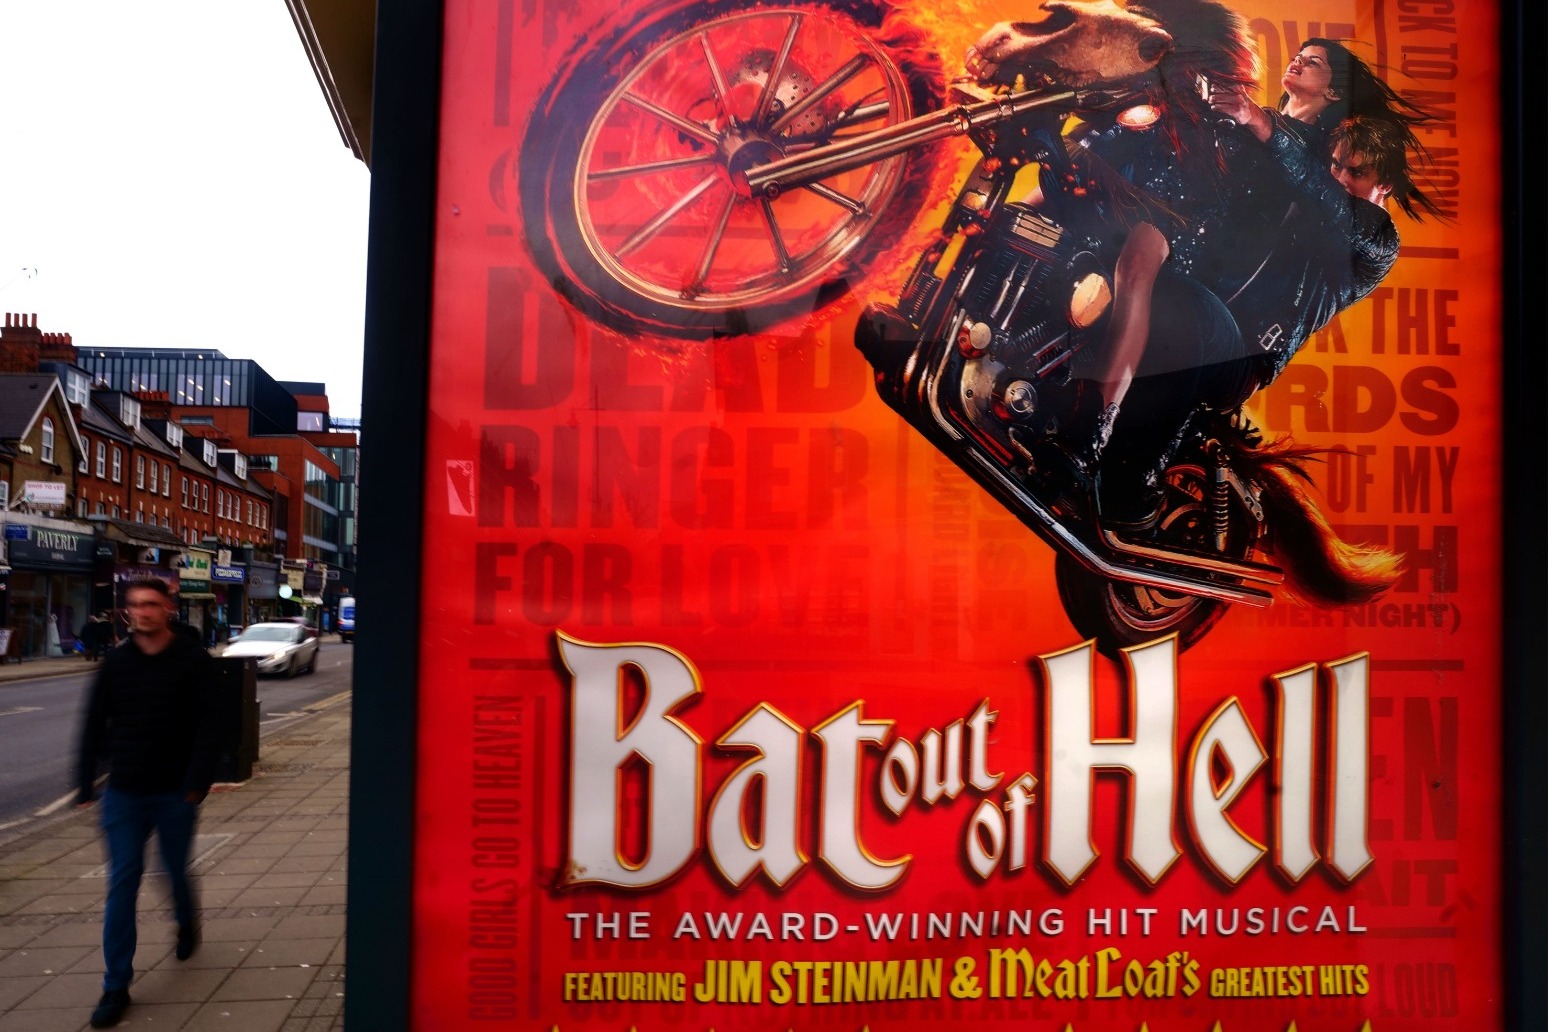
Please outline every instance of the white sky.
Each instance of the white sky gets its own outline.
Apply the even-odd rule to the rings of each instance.
[[[230,357],[257,360],[274,378],[326,382],[334,415],[359,415],[369,173],[341,140],[283,0],[154,0],[0,0],[0,312],[36,313],[40,330],[71,333],[76,346],[217,348]]]

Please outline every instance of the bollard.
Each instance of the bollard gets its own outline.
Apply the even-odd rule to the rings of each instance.
[[[215,781],[220,782],[244,782],[252,777],[254,764],[258,758],[259,706],[257,696],[256,660],[249,658],[230,658],[218,657],[214,660],[217,670],[217,689],[220,693],[222,710],[226,717],[226,729]]]

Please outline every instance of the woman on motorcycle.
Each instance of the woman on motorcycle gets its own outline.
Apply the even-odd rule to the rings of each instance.
[[[1278,112],[1259,108],[1239,89],[1207,90],[1209,107],[1244,126],[1255,143],[1221,138],[1231,186],[1213,193],[1182,179],[1151,174],[1147,186],[1173,186],[1166,199],[1181,210],[1171,237],[1146,220],[1130,228],[1115,263],[1114,307],[1098,368],[1087,371],[1094,403],[1081,406],[1072,431],[1074,448],[1088,471],[1100,464],[1106,472],[1097,489],[1103,523],[1135,530],[1152,523],[1161,501],[1157,480],[1173,439],[1199,401],[1227,411],[1273,380],[1310,335],[1381,282],[1397,256],[1397,232],[1381,204],[1389,193],[1416,219],[1415,206],[1437,210],[1412,182],[1408,151],[1420,148],[1412,128],[1429,117],[1399,97],[1356,56],[1334,41],[1313,38],[1291,61],[1282,79],[1285,90]],[[1380,159],[1385,190],[1351,194],[1331,170],[1331,150],[1340,133],[1357,135],[1369,157]],[[1095,160],[1143,174],[1148,162],[1126,154],[1122,137],[1105,147],[1100,139],[1089,148]],[[1252,261],[1253,236],[1264,238],[1267,254]],[[1190,289],[1178,272],[1209,290]],[[1356,119],[1342,118],[1352,111],[1367,112]]]

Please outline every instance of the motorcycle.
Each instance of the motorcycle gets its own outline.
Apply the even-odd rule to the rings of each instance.
[[[625,332],[694,338],[757,332],[846,294],[928,200],[935,149],[965,137],[980,154],[893,305],[871,305],[861,319],[856,343],[873,367],[881,398],[1055,550],[1058,594],[1074,626],[1107,654],[1174,633],[1182,649],[1198,641],[1233,604],[1266,607],[1285,583],[1304,597],[1352,601],[1336,542],[1304,490],[1301,454],[1267,447],[1241,411],[1195,410],[1173,443],[1157,483],[1163,496],[1159,517],[1142,531],[1105,524],[1090,481],[1070,472],[1059,437],[1075,406],[1075,356],[1100,345],[1113,298],[1111,263],[1041,205],[1018,197],[1018,176],[1029,167],[1053,187],[1070,179],[1066,126],[1135,117],[1142,98],[1119,81],[1063,87],[1053,75],[996,89],[960,81],[945,95],[943,77],[918,39],[884,19],[883,5],[854,0],[815,5],[742,8],[703,0],[658,5],[584,41],[545,92],[526,133],[518,175],[532,254],[560,293],[590,317]],[[1272,551],[1291,570],[1257,558]]]

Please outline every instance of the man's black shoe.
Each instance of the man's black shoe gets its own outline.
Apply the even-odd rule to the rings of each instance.
[[[122,1019],[131,1002],[127,989],[106,989],[89,1019],[92,1028],[106,1028],[116,1026]]]
[[[183,961],[189,959],[195,952],[200,944],[200,930],[197,924],[179,925],[175,951],[176,960]]]

